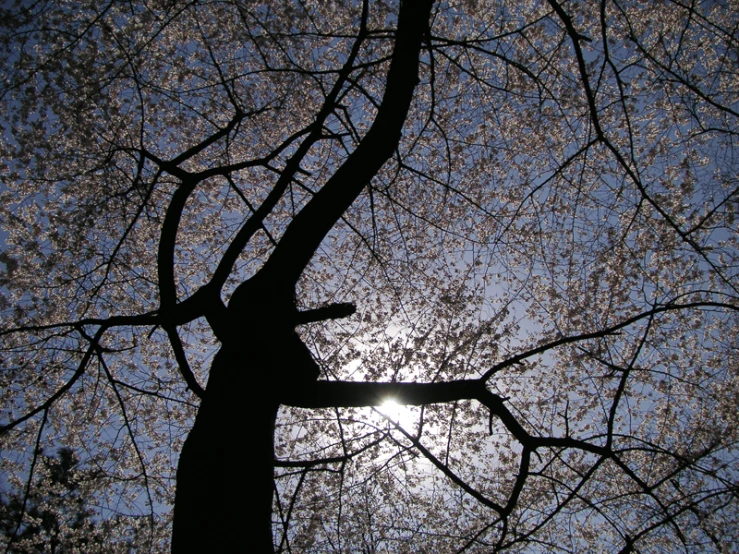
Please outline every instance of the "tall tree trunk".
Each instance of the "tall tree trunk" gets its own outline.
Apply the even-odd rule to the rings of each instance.
[[[274,552],[271,524],[274,458],[273,454],[274,426],[279,405],[276,401],[271,377],[267,371],[246,367],[250,349],[242,345],[224,345],[214,359],[205,397],[200,407],[194,425],[185,442],[178,464],[172,545],[173,554],[213,552],[230,552],[270,553]]]
[[[243,282],[230,299],[228,312],[217,333],[224,344],[213,363],[205,397],[181,454],[177,474],[172,552],[178,554],[193,552],[239,552],[272,553],[271,514],[272,509],[274,425],[280,401],[295,396],[295,392],[315,382],[318,370],[307,349],[293,330],[297,322],[294,301],[295,285],[324,237],[397,148],[418,79],[419,55],[434,0],[404,0],[400,5],[394,51],[381,104],[373,123],[355,150],[305,207],[296,215],[267,261],[249,285]],[[246,519],[244,505],[248,502],[256,516]],[[163,275],[162,282],[172,283],[172,275]],[[247,368],[244,360],[250,360],[254,365]],[[162,263],[171,263],[169,253]]]

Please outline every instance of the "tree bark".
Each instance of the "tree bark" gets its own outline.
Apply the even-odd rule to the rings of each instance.
[[[177,488],[175,500],[172,552],[178,554],[213,552],[237,552],[273,553],[271,521],[274,459],[273,451],[274,429],[278,406],[267,371],[246,367],[243,344],[238,346],[224,345],[214,359],[205,397],[181,453],[177,474]]]

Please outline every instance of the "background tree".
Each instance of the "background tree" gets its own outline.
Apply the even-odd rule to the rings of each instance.
[[[36,523],[37,498],[49,498],[56,484],[42,477],[44,449],[70,448],[78,458],[74,470],[95,476],[83,490],[90,534],[104,527],[108,545],[89,540],[82,549],[154,551],[172,551],[389,552],[593,551],[622,552],[725,552],[739,549],[737,410],[739,395],[736,119],[739,112],[739,6],[734,2],[430,2],[268,2],[6,2],[1,9],[3,182],[0,222],[6,233],[2,256],[2,487],[23,506],[6,532],[6,552]],[[408,408],[381,407],[391,397]]]

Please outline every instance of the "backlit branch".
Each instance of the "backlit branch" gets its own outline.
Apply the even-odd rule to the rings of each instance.
[[[248,242],[256,231],[262,227],[264,219],[274,208],[300,169],[300,164],[313,146],[317,142],[323,138],[323,124],[336,107],[336,103],[349,76],[353,70],[353,64],[366,37],[367,3],[364,3],[360,29],[347,59],[339,73],[337,79],[310,127],[310,132],[294,153],[287,161],[285,167],[277,181],[265,200],[239,231],[228,247],[216,269],[211,280],[214,289],[220,291],[229,275],[236,261]],[[301,273],[307,262],[300,269]],[[274,258],[274,253],[270,258]]]
[[[292,289],[322,241],[335,224],[393,153],[397,147],[418,80],[419,56],[423,37],[427,31],[429,14],[433,2],[426,0],[413,2],[408,1],[401,4],[395,46],[382,102],[372,125],[365,136],[356,148],[328,181],[292,220],[279,244],[261,270],[283,280],[286,286]]]

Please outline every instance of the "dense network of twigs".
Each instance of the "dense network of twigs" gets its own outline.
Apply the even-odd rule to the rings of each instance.
[[[739,149],[739,2],[717,1],[411,0],[256,1],[236,0],[14,0],[0,6],[0,527],[3,552],[131,552],[274,551],[299,553],[394,552],[736,552],[739,548]]]

